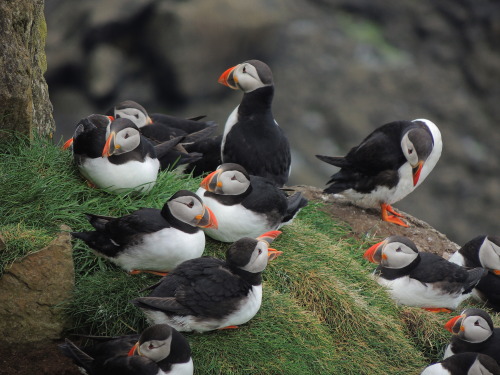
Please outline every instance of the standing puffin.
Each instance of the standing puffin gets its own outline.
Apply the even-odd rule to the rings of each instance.
[[[381,285],[387,287],[391,297],[397,304],[401,305],[421,307],[430,311],[455,310],[459,304],[470,296],[473,288],[478,283],[484,272],[483,268],[476,268],[469,270],[452,263],[437,255],[431,253],[419,252],[416,246],[410,239],[400,236],[391,236],[372,246],[365,252],[364,257],[371,262],[380,264],[375,271],[376,281]]]
[[[171,327],[165,324],[159,324],[146,328],[141,335],[135,334],[116,337],[91,337],[97,342],[93,345],[80,348],[68,339],[59,348],[64,355],[72,359],[82,372],[91,375],[116,375],[120,374],[149,375],[167,374],[172,375],[192,375],[194,370],[189,343],[181,334]]]
[[[445,324],[445,328],[453,334],[450,342],[445,351],[444,359],[458,353],[469,352],[475,352],[485,354],[491,356],[500,365],[500,328],[494,328],[493,322],[489,314],[485,310],[474,308],[467,308],[460,315],[451,319]]]
[[[125,270],[130,271],[140,270],[164,272],[169,271],[184,261],[201,256],[205,246],[205,233],[199,228],[208,227],[217,227],[217,221],[210,209],[204,206],[201,199],[195,194],[186,190],[180,190],[171,197],[164,205],[162,209],[148,208],[143,208],[128,215],[116,218],[87,214],[90,224],[97,230],[82,232],[73,232],[72,236],[82,240],[99,255],[105,257]]]
[[[483,235],[476,237],[467,243],[450,257],[449,261],[468,268],[475,267],[482,267],[488,271],[481,279],[474,289],[474,293],[475,297],[488,304],[488,306],[500,312],[500,237],[496,236],[487,236]]]
[[[203,200],[206,206],[212,210],[218,219],[218,228],[208,228],[204,230],[207,235],[222,242],[234,242],[243,237],[255,238],[261,233],[281,228],[284,224],[289,224],[300,210],[309,203],[300,192],[287,197],[284,192],[267,179],[259,176],[250,176],[242,166],[232,163],[221,164],[218,169],[210,174],[202,181],[197,193]]]
[[[382,220],[406,227],[408,226],[391,206],[412,192],[415,188],[421,184],[434,167],[439,159],[442,151],[441,133],[434,123],[424,118],[411,121],[397,121],[386,124],[376,129],[370,134],[357,146],[352,148],[345,157],[334,157],[315,155],[318,159],[341,168],[328,182],[329,186],[323,192],[334,194],[340,193],[355,204],[365,207],[372,207],[381,206]]]
[[[221,148],[222,163],[236,163],[242,165],[250,175],[262,176],[271,180],[277,186],[281,187],[287,182],[290,170],[291,161],[290,146],[285,134],[274,119],[271,107],[274,93],[274,84],[271,69],[264,63],[258,60],[249,60],[226,70],[219,78],[219,83],[234,89],[241,89],[244,93],[241,103],[230,115],[225,125]]]
[[[217,329],[230,328],[246,323],[256,315],[260,308],[262,299],[262,273],[266,267],[269,260],[276,258],[281,252],[267,246],[282,232],[274,231],[264,234],[256,239],[248,238],[241,239],[230,246],[226,253],[226,261],[210,257],[202,257],[184,262],[162,279],[154,288],[150,296],[137,298],[131,301],[135,305],[141,308],[147,316],[148,320],[154,323],[167,323],[180,331],[192,331],[203,332]]]
[[[420,375],[500,375],[500,367],[494,359],[487,355],[473,352],[465,352],[450,356],[442,361],[431,365],[425,368]]]

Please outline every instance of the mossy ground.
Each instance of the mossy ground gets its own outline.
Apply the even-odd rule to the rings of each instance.
[[[323,210],[322,203],[310,202],[309,206],[303,209],[292,225],[284,227],[282,234],[272,246],[283,251],[283,255],[269,265],[264,274],[264,295],[261,309],[255,318],[238,329],[186,335],[192,345],[196,374],[418,374],[424,366],[439,359],[450,334],[442,326],[450,318],[450,314],[434,314],[419,309],[397,307],[383,290],[370,277],[373,265],[362,259],[363,251],[372,243],[356,240],[344,224],[333,221]],[[61,224],[67,224],[75,231],[91,229],[83,214],[87,212],[115,216],[122,215],[142,207],[160,207],[178,189],[195,190],[201,180],[171,172],[162,172],[153,191],[147,195],[128,194],[114,195],[88,187],[81,179],[72,163],[70,154],[41,139],[28,144],[23,138],[0,147],[0,229],[8,247],[0,262],[0,274],[15,259],[38,250],[57,234]],[[76,281],[74,297],[61,306],[72,319],[73,324],[67,335],[75,333],[105,335],[123,334],[142,330],[146,325],[144,315],[127,301],[140,295],[148,295],[140,290],[158,280],[156,276],[140,274],[132,276],[96,256],[81,242],[73,241]],[[223,257],[228,245],[208,239],[205,255]]]

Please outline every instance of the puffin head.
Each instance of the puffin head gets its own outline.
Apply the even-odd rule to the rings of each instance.
[[[233,89],[239,89],[246,93],[253,91],[261,87],[273,85],[273,79],[272,72],[268,65],[259,60],[249,60],[247,61],[227,69],[219,78],[218,82]]]

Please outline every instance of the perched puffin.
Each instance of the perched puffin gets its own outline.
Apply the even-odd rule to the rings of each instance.
[[[473,352],[466,352],[460,353],[447,358],[440,362],[430,365],[423,370],[420,375],[500,375],[500,367],[494,359],[487,355]]]
[[[93,345],[80,348],[68,339],[59,348],[64,355],[72,359],[82,372],[91,375],[112,375],[116,374],[155,375],[163,374],[176,375],[192,375],[194,370],[190,346],[187,340],[176,330],[165,324],[158,324],[146,328],[141,335],[135,334],[116,337],[91,337],[97,342]]]
[[[475,352],[485,354],[490,356],[500,365],[500,328],[494,328],[493,322],[489,314],[485,310],[474,308],[467,308],[460,315],[451,319],[445,324],[445,328],[453,334],[450,342],[445,351],[444,359],[458,353],[469,352]]]
[[[210,257],[203,257],[187,261],[181,264],[154,286],[150,296],[137,298],[130,302],[142,309],[151,323],[168,323],[180,331],[192,331],[203,332],[217,329],[230,328],[246,323],[255,316],[260,308],[262,299],[262,278],[261,274],[266,267],[268,262],[283,252],[267,247],[281,232],[273,231],[264,234],[256,239],[246,238],[240,239],[229,247],[226,253],[226,261]]]
[[[500,237],[496,236],[487,236],[483,235],[476,237],[467,243],[450,257],[449,261],[468,268],[475,267],[482,267],[489,271],[481,278],[474,290],[474,296],[480,300],[487,303],[490,307],[500,312]]]
[[[287,182],[290,170],[291,158],[289,142],[284,133],[275,120],[271,109],[274,92],[274,84],[271,70],[268,65],[258,60],[249,60],[226,70],[219,78],[219,83],[234,89],[241,89],[244,93],[241,103],[230,115],[225,125],[221,147],[221,157],[223,163],[236,163],[242,165],[250,175],[262,176],[271,180],[276,186],[281,187]]]
[[[421,307],[430,311],[455,310],[459,304],[470,296],[473,288],[478,283],[484,272],[483,268],[476,268],[469,270],[450,262],[435,254],[420,252],[410,239],[400,236],[391,236],[372,246],[365,252],[364,257],[371,262],[380,264],[375,271],[375,278],[379,284],[388,288],[388,292],[396,303],[402,305]]]
[[[243,237],[255,238],[261,233],[278,229],[291,222],[296,215],[308,202],[299,191],[288,197],[268,179],[257,176],[250,176],[242,166],[232,163],[221,164],[218,169],[210,174],[202,181],[201,186],[196,193],[202,198],[205,205],[211,209],[218,219],[218,228],[209,228],[203,229],[207,235],[222,242],[234,242]]]
[[[106,113],[112,114],[115,118],[128,118],[139,128],[142,135],[143,135],[155,144],[161,143],[178,137],[182,137],[182,142],[159,159],[161,164],[161,170],[166,169],[176,166],[189,164],[188,169],[193,169],[204,155],[199,150],[203,148],[207,138],[211,137],[217,128],[217,124],[213,121],[199,121],[203,116],[191,119],[184,119],[158,113],[149,115],[145,108],[138,103],[130,100],[126,100],[116,105]],[[199,141],[204,143],[198,146]]]
[[[386,124],[376,129],[370,134],[357,146],[352,148],[345,157],[335,157],[316,155],[318,159],[341,168],[328,182],[329,186],[323,192],[334,194],[339,193],[356,204],[365,207],[376,207],[380,205],[383,220],[405,227],[409,226],[398,217],[402,216],[390,206],[405,197],[421,184],[434,167],[439,159],[442,151],[441,133],[434,123],[425,119],[417,119],[412,121],[397,121]]]
[[[218,227],[216,218],[210,209],[205,207],[201,199],[195,194],[186,190],[180,190],[171,197],[164,205],[162,209],[148,208],[143,208],[128,215],[117,218],[86,214],[95,231],[73,232],[72,236],[82,240],[99,255],[108,259],[127,271],[139,270],[165,272],[170,271],[185,260],[196,258],[202,255],[205,245],[205,233],[199,228],[208,227]]]

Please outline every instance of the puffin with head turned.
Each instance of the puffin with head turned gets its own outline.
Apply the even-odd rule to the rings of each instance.
[[[200,198],[195,194],[186,190],[180,190],[171,197],[164,205],[162,209],[144,208],[118,218],[97,215],[87,214],[90,224],[96,229],[93,231],[73,232],[71,236],[82,240],[99,255],[104,257],[127,271],[147,271],[161,274],[171,270],[184,261],[202,256],[205,246],[205,233],[199,228],[208,227],[217,227],[217,220],[211,210],[205,206]]]
[[[151,323],[166,323],[181,331],[192,331],[203,332],[226,328],[235,328],[239,325],[246,323],[256,315],[260,308],[262,300],[262,274],[269,261],[277,257],[282,252],[269,248],[269,244],[282,232],[272,231],[261,235],[255,239],[245,237],[237,241],[228,248],[225,261],[210,257],[203,257],[186,261],[182,263],[155,285],[149,297],[141,297],[130,301],[136,306],[142,309]]]
[[[454,335],[445,350],[444,359],[458,353],[469,352],[483,353],[490,356],[500,365],[500,328],[495,328],[490,315],[484,310],[476,308],[467,308],[459,315],[452,318],[445,324],[445,328]]]
[[[274,84],[271,70],[268,65],[258,60],[249,60],[226,70],[219,78],[219,83],[234,89],[238,89],[244,92],[240,105],[235,108],[226,121],[222,140],[221,151],[222,163],[236,163],[244,167],[250,175],[265,177],[272,181],[276,186],[281,187],[287,182],[290,171],[291,159],[290,146],[288,140],[283,131],[278,125],[273,116],[272,109],[272,103],[274,92]]]
[[[284,225],[289,224],[298,213],[308,202],[299,191],[289,196],[267,179],[259,176],[250,176],[242,166],[232,163],[224,163],[217,170],[211,173],[201,182],[201,186],[196,193],[202,198],[204,202],[214,213],[218,219],[218,228],[204,228],[206,235],[223,242],[233,242],[243,237],[255,238],[261,233],[279,229]]]
[[[474,296],[478,299],[487,303],[488,307],[492,308],[497,311],[500,311],[500,237],[496,236],[490,236],[482,235],[476,237],[465,244],[462,248],[457,251],[450,257],[449,261],[466,267],[482,267],[488,271],[481,279],[474,289]]]
[[[479,281],[484,273],[483,268],[475,268],[470,270],[452,263],[433,253],[419,252],[416,246],[410,239],[400,236],[391,236],[372,246],[365,253],[363,257],[373,263],[380,263],[375,272],[375,279],[381,285],[387,287],[390,296],[397,304],[424,308],[430,311],[447,311],[456,309],[461,302],[470,297],[472,290]]]
[[[361,207],[381,207],[382,220],[406,227],[409,226],[400,219],[401,215],[394,210],[391,205],[397,202],[415,190],[425,179],[435,166],[440,157],[442,150],[441,133],[434,123],[426,119],[417,119],[412,121],[397,121],[386,124],[376,129],[363,140],[359,145],[354,147],[343,157],[335,157],[316,155],[318,159],[341,168],[328,182],[329,186],[324,191],[325,193],[340,194]]]
[[[96,343],[80,348],[68,339],[58,347],[64,355],[72,359],[82,372],[91,375],[121,375],[125,374],[144,375],[157,375],[161,374],[176,375],[192,375],[194,370],[190,346],[188,342],[181,334],[171,327],[165,324],[159,324],[146,328],[141,335],[135,334],[113,337],[90,337]]]

